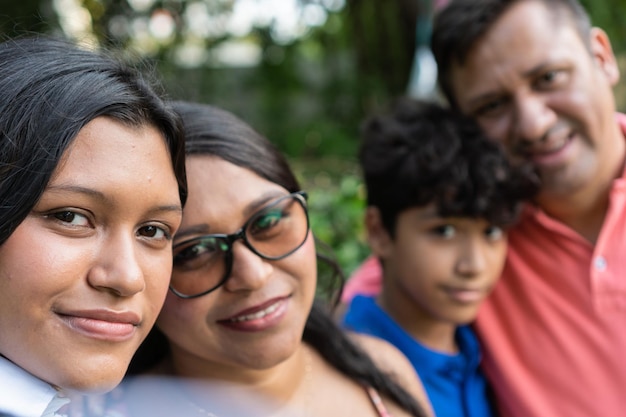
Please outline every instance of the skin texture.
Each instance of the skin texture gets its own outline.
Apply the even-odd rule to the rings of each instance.
[[[393,345],[382,339],[363,334],[350,333],[356,343],[360,345],[370,356],[381,370],[385,371],[399,382],[422,406],[428,416],[435,416],[421,381],[415,371],[411,363],[402,352]],[[384,403],[392,416],[400,415],[404,412],[388,401]]]
[[[314,298],[316,279],[316,263],[314,242],[310,234],[304,245],[290,256],[278,261],[267,261],[254,254],[240,240],[233,245],[234,261],[231,276],[223,286],[212,292],[196,299],[183,300],[170,293],[158,321],[159,327],[172,342],[173,360],[177,374],[187,376],[207,375],[228,380],[246,379],[248,370],[257,370],[260,374],[290,358],[299,346],[306,319]],[[247,170],[212,156],[191,156],[186,159],[189,184],[189,195],[180,232],[176,237],[176,242],[208,233],[232,233],[240,228],[251,215],[275,199],[288,194],[287,190]],[[239,331],[219,321],[239,315],[243,311],[263,305],[275,299],[283,312],[275,324],[257,331]],[[173,274],[191,274],[175,270]],[[261,319],[258,324],[264,327]]]
[[[473,321],[477,315],[480,304],[491,291],[498,279],[502,269],[506,253],[506,238],[503,230],[481,219],[461,218],[444,218],[438,215],[433,204],[423,207],[413,207],[402,212],[398,215],[395,236],[391,237],[381,223],[378,209],[369,207],[366,220],[370,243],[374,253],[384,262],[384,276],[383,289],[378,300],[381,306],[411,335],[433,349],[449,352],[458,351],[453,337],[456,327]]]
[[[466,61],[453,67],[451,77],[454,93],[461,111],[475,117],[488,136],[503,143],[511,156],[530,159],[538,167],[542,180],[542,188],[537,201],[545,211],[565,222],[591,241],[595,241],[606,210],[608,189],[613,178],[621,174],[625,150],[624,140],[614,119],[615,106],[612,89],[619,79],[618,69],[607,35],[598,28],[592,29],[590,38],[583,41],[570,22],[563,24],[564,16],[556,16],[537,1],[520,1],[507,10],[471,50]]]
[[[170,341],[172,355],[156,369],[155,373],[201,378],[209,382],[218,381],[225,392],[217,401],[206,403],[206,388],[190,385],[185,386],[184,396],[214,412],[222,398],[252,399],[261,395],[270,400],[269,408],[263,411],[261,403],[253,402],[259,415],[286,416],[314,415],[343,416],[349,414],[375,417],[375,411],[362,386],[339,373],[314,350],[302,342],[302,333],[314,298],[317,272],[314,240],[310,234],[305,244],[286,258],[276,261],[264,260],[253,253],[240,241],[235,243],[232,275],[223,286],[204,296],[193,299],[182,299],[169,292],[157,324]],[[193,155],[187,158],[189,196],[177,242],[208,233],[232,233],[240,228],[251,215],[274,199],[289,193],[284,188],[249,171],[213,156]],[[378,361],[383,369],[394,375],[424,404],[428,404],[422,386],[405,358],[387,344],[373,342],[362,346],[369,352],[388,359]],[[243,331],[226,326],[221,320],[231,318],[250,308],[264,304],[269,300],[279,300],[283,313],[269,325],[258,319],[258,328],[253,331]],[[386,404],[395,416],[406,416],[406,413],[387,400]],[[235,406],[247,405],[244,399]]]
[[[11,361],[51,384],[81,391],[103,391],[111,389],[122,379],[132,355],[153,324],[166,294],[171,270],[171,238],[180,224],[182,212],[176,180],[172,170],[168,150],[160,133],[152,127],[127,127],[102,116],[93,120],[82,129],[64,156],[39,202],[0,249],[0,352]]]

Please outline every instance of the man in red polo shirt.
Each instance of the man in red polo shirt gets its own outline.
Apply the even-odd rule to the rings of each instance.
[[[619,72],[609,39],[601,29],[592,27],[585,11],[576,0],[452,0],[435,18],[432,47],[439,68],[440,86],[452,106],[476,118],[489,137],[502,143],[512,158],[526,158],[534,162],[542,177],[542,188],[534,204],[527,206],[520,223],[510,231],[508,260],[501,280],[479,314],[476,325],[484,350],[484,366],[503,416],[622,417],[626,409],[626,184],[624,169],[626,123],[616,111],[612,87],[618,82]],[[356,292],[376,292],[380,281],[380,265],[371,258],[347,285],[345,301]]]

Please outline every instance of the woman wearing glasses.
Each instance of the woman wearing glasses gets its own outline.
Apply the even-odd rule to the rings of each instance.
[[[163,395],[155,394],[158,385],[144,385],[150,379],[143,376],[131,381],[127,388],[128,397],[138,399],[142,384],[151,401],[138,400],[128,405],[128,415],[141,415],[165,415],[171,412],[171,402],[177,403],[176,415],[220,416],[233,415],[286,416],[425,416],[428,406],[420,383],[406,359],[389,345],[377,339],[349,338],[341,332],[321,306],[315,303],[317,266],[315,242],[309,227],[306,198],[284,158],[267,140],[231,114],[209,106],[178,102],[174,107],[183,118],[186,134],[189,199],[183,213],[183,222],[174,242],[174,268],[168,296],[158,320],[158,328],[165,339],[151,337],[135,357],[133,372],[144,372],[148,367],[153,375],[175,375],[219,384],[210,387],[184,384],[162,390]],[[375,352],[376,366],[366,352]],[[238,415],[233,408],[246,410]]]

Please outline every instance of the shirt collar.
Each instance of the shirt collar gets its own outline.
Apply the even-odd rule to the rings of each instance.
[[[0,394],[0,414],[6,413],[21,417],[40,417],[57,396],[58,392],[49,384],[37,378],[3,357],[0,356]]]

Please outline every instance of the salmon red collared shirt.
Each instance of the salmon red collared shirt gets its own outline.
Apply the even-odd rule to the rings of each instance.
[[[477,330],[483,344],[484,368],[498,399],[502,415],[511,417],[556,416],[579,417],[621,417],[626,415],[626,173],[613,181],[608,208],[602,229],[595,246],[565,225],[548,216],[538,208],[528,207],[519,224],[509,232],[509,250],[503,275],[494,292],[481,308],[476,324]],[[619,126],[626,132],[626,117],[618,115]]]
[[[509,233],[509,250],[504,271],[493,293],[481,307],[476,323],[476,328],[483,347],[483,366],[496,395],[501,415],[507,417],[622,417],[626,415],[626,173],[613,181],[608,209],[601,232],[595,246],[566,226],[534,207],[527,207],[519,222]],[[357,293],[376,294],[380,289],[381,271],[377,259],[369,258],[347,283],[342,300],[346,302]],[[626,116],[617,114],[617,120],[626,136]]]

